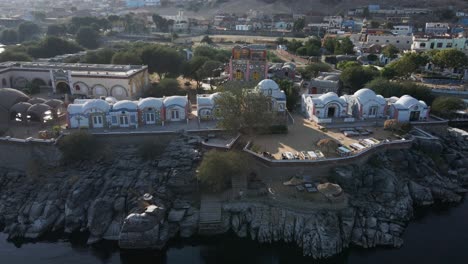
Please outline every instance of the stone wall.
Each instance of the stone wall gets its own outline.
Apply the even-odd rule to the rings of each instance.
[[[36,142],[30,141],[9,139],[11,140],[2,139],[0,142],[0,155],[1,167],[22,171],[26,171],[31,168],[32,164],[39,165],[43,167],[54,167],[59,165],[61,157],[61,153],[54,142]]]

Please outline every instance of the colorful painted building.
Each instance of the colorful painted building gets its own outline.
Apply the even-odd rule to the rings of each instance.
[[[229,76],[229,80],[234,81],[259,81],[267,78],[268,74],[267,53],[265,45],[250,45],[248,46],[235,46],[232,50],[232,55],[229,64],[228,68]]]

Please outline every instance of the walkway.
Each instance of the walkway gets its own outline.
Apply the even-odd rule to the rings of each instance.
[[[221,231],[222,215],[222,207],[221,196],[214,194],[206,195],[201,196],[200,214],[199,223],[199,234],[212,234],[217,233]]]

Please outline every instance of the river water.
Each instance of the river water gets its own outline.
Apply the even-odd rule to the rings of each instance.
[[[423,263],[427,264],[438,263],[468,263],[468,202],[466,198],[461,204],[450,206],[436,206],[429,209],[418,210],[415,221],[411,222],[404,235],[404,247],[397,249],[384,248],[370,249],[352,248],[333,258],[325,261],[315,261],[310,258],[302,257],[300,250],[293,245],[283,244],[262,245],[248,239],[241,239],[227,235],[216,237],[174,241],[170,244],[165,252],[143,251],[133,252],[119,251],[115,244],[105,243],[90,247],[85,246],[85,239],[74,236],[69,239],[50,239],[41,242],[16,245],[11,242],[7,242],[5,234],[0,234],[0,264],[72,264],[76,263],[97,264],[103,263],[116,264],[128,264],[132,263],[143,264],[150,263],[154,264],[191,263],[195,264],[240,263],[244,264],[315,263],[359,264],[376,263]]]

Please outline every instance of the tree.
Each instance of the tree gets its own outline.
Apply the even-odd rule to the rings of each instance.
[[[58,146],[63,155],[63,160],[71,162],[72,161],[79,161],[94,158],[98,149],[97,145],[97,141],[93,135],[87,132],[83,131],[74,132],[64,137],[59,141]]]
[[[282,37],[278,37],[275,42],[276,42],[277,45],[286,45],[288,42],[288,40]]]
[[[175,79],[168,78],[164,78],[157,84],[153,84],[151,88],[150,88],[145,92],[145,96],[148,97],[160,97],[167,96],[180,95],[184,95],[185,91],[180,88],[179,82]]]
[[[11,61],[32,61],[32,58],[27,54],[23,52],[14,52],[9,50],[3,51],[5,52],[0,53],[0,62]]]
[[[300,18],[295,21],[294,22],[293,27],[293,31],[297,32],[302,31],[305,26],[305,20],[304,18]]]
[[[295,39],[293,39],[287,43],[286,46],[288,51],[292,53],[296,53],[298,49],[302,47],[303,45],[302,41],[299,41]]]
[[[97,31],[91,27],[87,26],[82,26],[84,27],[80,27],[76,35],[76,41],[81,45],[86,48],[93,49],[99,47],[99,40],[100,36],[98,31]]]
[[[354,54],[354,46],[352,42],[349,37],[345,37],[347,38],[338,39],[340,40],[335,41],[334,53],[335,55],[344,54]]]
[[[455,97],[447,97],[443,96],[441,97],[437,97],[433,102],[431,106],[431,111],[442,117],[447,118],[452,118],[457,110],[464,110],[467,108],[465,104],[462,99]]]
[[[65,34],[67,30],[65,25],[61,24],[51,24],[53,25],[49,25],[47,29],[47,35],[50,36],[61,36]]]
[[[14,44],[18,42],[18,34],[16,30],[11,29],[7,29],[2,31],[0,39],[0,42],[4,44]]]
[[[246,158],[242,152],[234,151],[228,151],[226,152],[214,150],[210,150],[205,154],[201,163],[197,171],[197,179],[212,192],[218,192],[224,190],[230,185],[232,177],[239,176],[246,173],[249,167],[248,165],[248,158]]]
[[[380,27],[380,23],[377,21],[373,20],[371,21],[370,22],[370,28],[378,28]]]
[[[386,98],[389,98],[393,96],[400,97],[404,95],[409,95],[420,100],[424,100],[429,106],[435,98],[430,91],[430,88],[423,85],[417,84],[413,82],[406,82],[390,81],[383,78],[377,78],[366,84],[366,87],[370,88],[376,93],[381,95]]]
[[[434,64],[442,68],[452,68],[457,69],[462,68],[466,66],[468,66],[468,58],[465,54],[464,52],[454,49],[446,49],[440,51],[433,56],[432,60]]]
[[[292,82],[288,80],[279,80],[277,82],[280,88],[285,92],[286,98],[286,102],[287,108],[290,112],[294,110],[296,105],[299,100],[299,93],[297,89],[294,86],[293,82]]]
[[[218,125],[223,128],[228,130],[237,131],[241,130],[248,133],[267,131],[274,122],[274,117],[273,112],[268,108],[271,104],[271,100],[267,97],[260,93],[254,92],[249,89],[232,89],[222,93],[222,94],[214,100],[218,110],[215,114],[219,119]]]
[[[344,70],[348,68],[353,67],[360,66],[361,64],[359,62],[355,61],[340,61],[337,65],[337,69],[342,70]]]
[[[347,68],[341,73],[340,78],[342,82],[344,87],[348,89],[351,94],[358,90],[364,87],[364,85],[372,80],[378,76],[379,76],[379,72],[376,68],[371,66],[367,67],[357,66]]]
[[[159,30],[163,32],[167,32],[169,31],[169,27],[175,22],[172,20],[168,20],[157,14],[153,14],[152,17],[152,19],[154,23]]]
[[[378,59],[379,59],[377,55],[373,54],[369,54],[367,57],[367,60],[371,62],[378,61]]]
[[[84,50],[74,42],[69,41],[56,37],[52,36],[48,36],[39,42],[28,45],[24,45],[26,48],[29,55],[35,58],[46,58],[53,57],[58,55],[76,53],[82,50]]]
[[[336,42],[337,42],[335,38],[327,37],[324,42],[323,44],[323,48],[325,48],[329,53],[333,54],[335,51]]]
[[[208,57],[202,56],[194,56],[185,66],[184,73],[184,77],[189,78],[196,81],[197,85],[197,89],[201,87],[201,83],[203,79],[202,73],[201,69],[205,63],[206,62],[210,60]]]
[[[141,59],[144,65],[148,65],[148,69],[150,73],[157,73],[161,80],[167,75],[175,76],[181,73],[184,60],[182,56],[178,51],[173,48],[167,46],[155,45],[151,45],[143,48],[141,54]]]
[[[45,21],[46,17],[46,14],[44,12],[38,11],[32,11],[31,13],[34,18],[34,20],[38,22],[42,22]]]
[[[316,63],[314,63],[307,65],[305,69],[299,69],[299,70],[301,74],[302,78],[306,79],[310,79],[315,77],[318,76],[319,72],[328,72],[332,69],[331,68],[328,64],[320,62]]]
[[[388,58],[393,59],[397,58],[397,53],[398,55],[399,51],[396,47],[391,44],[388,44],[390,45],[386,45],[382,50],[382,53],[384,56]]]
[[[409,76],[413,73],[417,71],[421,67],[427,64],[428,60],[428,56],[426,54],[418,53],[407,53],[397,60],[393,61],[385,66],[384,70],[382,72],[382,76],[386,78],[390,79],[394,77],[402,77],[404,78]]]
[[[366,18],[370,18],[371,16],[370,12],[368,7],[365,7],[363,10],[363,17]]]
[[[110,64],[112,63],[112,59],[115,53],[115,51],[111,49],[107,48],[103,48],[105,49],[100,49],[96,51],[88,51],[84,57],[81,61],[82,63],[99,64]]]
[[[207,35],[203,37],[200,42],[202,43],[213,44],[213,40]]]
[[[21,42],[33,39],[36,36],[41,32],[40,28],[38,25],[31,22],[24,22],[20,24],[18,28],[18,37],[20,42]]]
[[[121,51],[116,53],[115,53],[112,58],[112,64],[135,65],[141,65],[142,63],[141,57],[134,51]]]
[[[326,139],[322,139],[317,142],[317,146],[323,151],[330,153],[334,153],[334,152],[338,147],[338,142],[330,138],[324,138]]]
[[[209,58],[211,60],[215,60],[224,63],[228,62],[230,58],[231,54],[231,52],[227,50],[223,49],[217,49],[212,47],[206,46],[199,46],[194,49],[194,57],[199,57],[197,56],[205,57]]]
[[[398,121],[395,119],[389,119],[384,122],[384,129],[387,130],[391,130],[393,132],[398,129]]]

